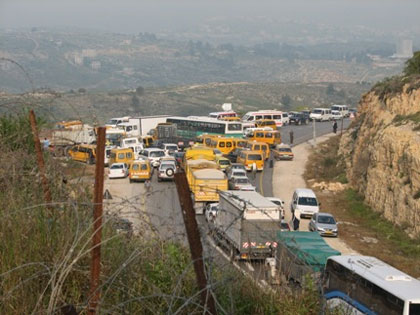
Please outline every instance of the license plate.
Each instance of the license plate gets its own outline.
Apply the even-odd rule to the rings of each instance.
[[[260,248],[265,248],[267,247],[263,245],[260,245],[256,247],[262,249]]]

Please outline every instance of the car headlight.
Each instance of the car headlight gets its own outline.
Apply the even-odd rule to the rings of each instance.
[[[325,231],[325,229],[323,228],[318,227],[317,230],[318,231]]]
[[[333,232],[335,233],[339,230],[337,228],[332,230],[334,231]]]

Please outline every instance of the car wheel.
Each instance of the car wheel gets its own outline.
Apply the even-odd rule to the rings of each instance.
[[[309,120],[307,118],[305,121],[305,124],[308,124],[309,122]]]
[[[170,177],[174,175],[174,170],[172,168],[168,168],[166,171],[166,175]]]
[[[130,177],[129,182],[131,184],[133,182],[131,178]]]
[[[298,125],[302,125],[300,124],[302,123],[300,119],[298,122]]]

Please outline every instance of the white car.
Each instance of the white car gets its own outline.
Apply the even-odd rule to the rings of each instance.
[[[205,211],[205,218],[207,222],[214,222],[215,217],[216,218],[219,208],[219,203],[210,203],[206,206]]]
[[[281,210],[281,218],[283,219],[285,215],[285,213],[284,206],[285,202],[279,198],[273,197],[265,197],[273,203],[277,205],[278,205]]]
[[[229,172],[228,177],[228,179],[230,179],[234,177],[247,177],[247,173],[246,170],[242,169],[233,169]]]
[[[158,181],[167,180],[173,180],[176,169],[176,163],[175,161],[167,160],[162,160],[158,168],[158,174],[157,172]]]
[[[109,179],[114,178],[124,178],[128,176],[128,167],[126,163],[113,163],[109,168],[109,172],[108,177]]]
[[[156,168],[157,167],[160,165],[160,159],[166,155],[164,151],[164,150],[156,148],[147,148],[141,151],[140,150],[140,155],[144,156],[149,159],[150,164],[154,167]]]
[[[340,111],[332,110],[331,112],[331,116],[333,120],[342,120],[340,119],[344,118],[341,112]]]
[[[245,177],[230,177],[232,178],[228,181],[229,189],[232,190],[251,191],[256,191],[255,185],[254,187],[246,175]]]
[[[168,143],[164,143],[162,146],[162,148],[168,156],[170,152],[178,152],[179,150],[179,148],[177,144]]]

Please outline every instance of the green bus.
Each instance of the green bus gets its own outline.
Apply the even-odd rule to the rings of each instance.
[[[215,135],[219,135],[225,137],[232,137],[243,138],[243,127],[241,122],[233,121],[227,121],[219,120],[207,117],[189,116],[191,117],[171,117],[167,118],[167,122],[175,124],[177,128],[177,136],[181,138],[194,139],[204,134]]]

